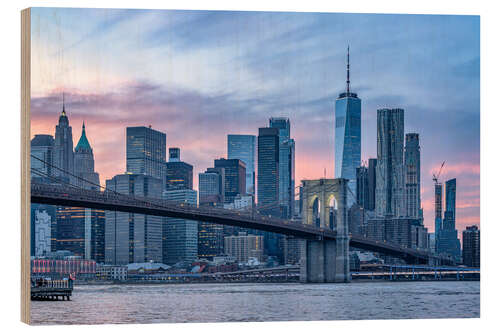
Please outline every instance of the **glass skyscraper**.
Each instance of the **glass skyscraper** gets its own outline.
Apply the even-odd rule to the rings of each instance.
[[[358,98],[357,94],[350,91],[350,79],[349,50],[348,48],[347,59],[347,77],[346,92],[341,93],[336,100],[335,111],[335,178],[344,178],[349,180],[348,186],[352,194],[348,194],[347,198],[348,207],[354,203],[356,196],[356,168],[361,165],[361,99]]]
[[[445,210],[442,228],[439,233],[438,246],[438,253],[448,255],[459,261],[461,260],[460,247],[460,241],[459,241],[455,223],[456,213],[456,178],[446,181],[445,194],[446,192],[445,203]]]
[[[376,201],[376,212],[377,216],[392,217],[406,217],[404,170],[404,109],[377,109],[377,146]]]
[[[163,217],[115,211],[106,211],[105,236],[105,264],[117,264],[121,265],[135,262],[138,263],[149,261],[162,262],[162,235]],[[132,195],[149,198],[161,198],[162,195],[163,185],[160,179],[144,175],[123,174],[114,176],[112,179],[106,181],[106,189],[123,194]]]
[[[145,175],[154,177],[160,179],[164,182],[165,174],[166,150],[166,134],[152,129],[153,128],[141,126],[139,127],[127,127],[126,132],[126,169],[127,173]]]
[[[224,168],[224,192],[225,190],[224,199],[224,203],[232,203],[238,195],[243,196],[246,192],[246,167],[245,163],[241,160],[237,159],[226,159],[222,158],[220,159],[214,160],[214,168]]]
[[[73,182],[75,180],[65,172],[73,173],[74,167],[74,154],[73,149],[72,128],[69,124],[69,121],[65,111],[64,100],[63,103],[63,109],[59,118],[59,122],[56,126],[54,149],[54,165],[58,168],[53,170],[54,175],[67,181]]]
[[[405,150],[405,182],[406,192],[407,214],[409,218],[417,219],[423,224],[423,213],[421,208],[420,183],[420,155],[419,134],[415,133],[406,133]]]
[[[292,218],[294,210],[295,166],[295,141],[290,138],[290,122],[288,118],[278,117],[269,118],[269,128],[277,128],[279,131],[279,197],[281,214],[283,218]]]
[[[166,190],[187,189],[193,189],[193,166],[180,160],[180,148],[169,148],[169,162],[165,163],[166,168],[165,173],[166,174],[165,181],[165,186]]]
[[[258,208],[267,214],[276,216],[280,216],[279,197],[279,130],[276,128],[259,128],[258,145]]]
[[[163,230],[163,262],[171,265],[181,262],[191,262],[196,260],[198,256],[198,221],[166,217]],[[197,205],[197,191],[190,189],[180,189],[180,190],[163,191],[163,198],[169,201]]]
[[[229,134],[227,137],[227,159],[238,159],[244,162],[246,167],[246,193],[248,194],[255,195],[255,175],[256,141],[256,137],[253,135],[239,135]]]

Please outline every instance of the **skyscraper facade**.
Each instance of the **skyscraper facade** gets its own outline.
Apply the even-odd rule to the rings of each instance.
[[[404,142],[404,109],[377,109],[377,157],[376,190],[376,212],[377,216],[396,217],[406,217],[405,191],[404,172],[404,156],[403,152]]]
[[[99,184],[99,174],[95,172],[94,167],[94,158],[93,151],[87,138],[85,130],[85,125],[83,122],[82,129],[82,133],[74,152],[74,172],[76,177],[75,184],[80,188],[98,190],[100,189]]]
[[[406,209],[407,215],[409,218],[418,219],[423,223],[423,214],[421,206],[420,186],[420,155],[419,134],[415,133],[406,133],[405,148],[405,155],[404,159],[405,167],[405,173]]]
[[[199,174],[199,200],[200,206],[221,206],[224,201],[224,168],[208,168],[205,172]],[[198,257],[203,258],[212,258],[220,255],[224,253],[223,232],[223,226],[218,224],[201,221],[198,224]]]
[[[361,207],[365,209],[368,204],[369,197],[368,186],[368,168],[364,166],[359,166],[361,167],[356,168],[356,204]]]
[[[127,127],[126,132],[126,172],[132,174],[137,174],[151,176],[160,179],[164,182],[165,173],[166,151],[166,134],[159,131],[154,130],[150,127],[139,126],[141,127]]]
[[[181,161],[180,156],[180,148],[169,148],[169,161],[164,165],[166,165],[165,189],[168,190],[193,189],[193,166],[185,162]]]
[[[435,216],[435,251],[438,252],[439,245],[439,236],[443,226],[442,221],[442,202],[443,187],[442,183],[436,182],[434,185],[434,195]]]
[[[258,145],[258,189],[257,193],[258,197],[258,205],[263,211],[265,213],[276,216],[280,216],[279,197],[279,129],[275,128],[259,128]]]
[[[366,204],[365,209],[368,211],[375,211],[375,204],[376,182],[376,173],[377,159],[373,158],[370,158],[368,162],[368,200]]]
[[[281,215],[284,218],[291,218],[294,212],[295,166],[295,141],[290,138],[290,122],[288,118],[280,117],[273,117],[269,119],[269,128],[277,128],[279,132],[279,196]]]
[[[255,170],[256,148],[256,137],[253,135],[237,135],[229,134],[227,137],[227,159],[238,159],[244,162],[246,167],[246,194],[255,195]]]
[[[348,48],[347,59],[347,74],[346,91],[340,94],[337,99],[335,105],[335,178],[345,178],[349,180],[348,186],[352,195],[348,195],[348,207],[354,203],[356,196],[356,168],[361,165],[361,99],[358,98],[357,94],[350,91],[350,75],[349,50]]]
[[[238,195],[242,196],[246,194],[246,167],[245,163],[241,160],[237,159],[226,159],[222,158],[214,160],[214,168],[224,169],[224,190],[225,192],[224,197],[225,203],[229,203],[233,202]]]
[[[105,236],[105,260],[106,264],[116,264],[121,265],[136,262],[145,262],[147,261],[162,262],[162,233],[163,219],[162,217],[139,214],[114,211],[106,211]],[[161,179],[146,175],[128,174],[115,175],[112,179],[106,181],[106,190],[115,191],[122,194],[133,195],[140,197],[153,198],[161,198],[162,194],[163,186]]]
[[[461,250],[457,231],[455,226],[456,208],[456,178],[446,181],[445,188],[446,193],[445,202],[445,212],[442,227],[439,233],[438,244],[438,253],[450,256],[459,262],[461,258],[460,252]]]
[[[63,104],[63,109],[59,119],[58,125],[56,125],[54,148],[54,164],[57,168],[52,171],[56,177],[64,178],[67,181],[73,182],[75,180],[67,174],[69,173],[73,174],[74,168],[74,158],[73,145],[72,128],[69,124],[69,121],[65,111],[64,101]]]
[[[49,177],[53,176],[53,170],[52,166],[54,163],[54,140],[53,136],[49,135],[37,134],[31,141],[31,155],[34,155],[30,159],[31,169],[36,171],[31,173],[31,178],[45,178],[50,181]]]
[[[465,231],[463,231],[462,235],[463,247],[462,256],[463,260],[463,264],[469,267],[480,267],[480,229],[476,226],[467,226]]]
[[[197,259],[198,251],[198,222],[196,221],[174,218],[165,218],[164,227],[162,234],[164,239],[163,246],[163,262],[171,265],[181,262],[192,262]],[[197,192],[191,189],[180,189],[178,190],[163,191],[163,198],[169,201],[197,205]]]

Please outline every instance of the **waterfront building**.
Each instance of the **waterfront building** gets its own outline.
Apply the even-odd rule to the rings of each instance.
[[[148,127],[141,126],[137,127],[126,127],[126,173],[133,174],[151,176],[160,179],[164,182],[165,176],[166,148],[166,134]]]
[[[240,232],[237,236],[228,236],[224,238],[224,246],[225,254],[235,258],[239,263],[247,262],[250,257],[257,258],[257,260],[262,261],[263,253],[263,236],[257,235],[248,235],[244,232]]]
[[[467,226],[465,231],[464,229],[462,235],[463,249],[462,254],[463,260],[463,264],[469,267],[480,267],[480,231],[478,227],[474,225],[475,226]]]
[[[69,124],[68,118],[66,114],[64,102],[64,96],[63,99],[63,106],[58,125],[56,125],[54,148],[54,165],[58,168],[54,168],[53,173],[56,177],[63,178],[67,181],[73,182],[73,179],[67,173],[73,174],[74,168],[74,160],[73,143],[72,128]]]
[[[438,244],[438,253],[450,256],[459,262],[461,258],[460,252],[461,250],[455,223],[456,213],[456,178],[446,181],[445,212],[442,227],[439,233]]]
[[[214,168],[224,169],[224,203],[229,203],[233,202],[235,198],[239,195],[246,195],[246,167],[245,163],[241,160],[237,159],[227,159],[222,158],[214,160]]]
[[[196,260],[198,255],[198,222],[196,221],[167,217],[165,220],[162,234],[163,242],[163,262],[170,265],[182,262],[192,262]],[[163,199],[170,201],[194,205],[197,205],[197,191],[190,189],[180,189],[178,190],[169,190],[163,192]]]
[[[35,204],[31,204],[30,252],[31,256],[40,256],[50,252],[54,249],[52,242],[53,238],[55,242],[56,213],[55,206],[40,204]],[[31,177],[32,182],[52,183],[51,177],[54,175],[52,166],[54,157],[54,138],[50,135],[37,134],[31,141],[31,153],[34,157],[30,158],[32,172]]]
[[[69,256],[59,257],[57,253],[53,256],[54,252],[48,255],[43,257],[31,259],[31,277],[36,278],[39,276],[46,278],[59,279],[66,278],[70,275],[72,275],[78,280],[94,280],[96,276],[96,269],[97,263],[93,260],[84,259],[74,256]]]
[[[34,157],[30,157],[31,169],[37,171],[31,173],[31,178],[43,178],[50,179],[50,177],[54,175],[54,171],[52,167],[54,163],[54,154],[55,144],[54,139],[52,135],[36,134],[31,141],[31,153]]]
[[[51,205],[39,204],[31,204],[31,238],[30,255],[39,257],[46,255],[52,251],[52,242],[53,232],[53,226],[55,226],[56,214],[56,207]]]
[[[356,196],[356,170],[361,164],[361,100],[356,93],[351,92],[350,87],[350,76],[349,47],[347,53],[347,72],[346,91],[340,94],[336,100],[335,105],[335,178],[345,178],[349,180],[348,185],[352,195],[348,195],[347,200],[348,207],[354,203]]]
[[[181,161],[180,154],[180,148],[169,148],[169,161],[165,163],[166,167],[165,189],[168,191],[170,190],[193,189],[193,166],[185,162]]]
[[[99,280],[123,281],[127,280],[128,274],[128,270],[127,266],[123,265],[108,265],[98,264],[96,267],[96,278]]]
[[[143,262],[147,261],[162,262],[162,228],[164,219],[162,217],[139,214],[114,211],[106,211],[105,236],[105,264],[122,265],[134,262]],[[163,186],[161,179],[146,175],[130,174],[120,174],[106,181],[106,190],[113,191],[123,194],[149,198],[161,198]]]
[[[223,205],[224,197],[224,168],[208,168],[205,172],[199,174],[199,200],[200,206],[219,206]],[[212,258],[222,255],[224,251],[223,236],[224,225],[201,221],[198,224],[198,258]]]
[[[405,191],[403,154],[404,140],[404,109],[389,109],[386,108],[377,110],[377,147],[376,202],[376,216],[406,217]]]
[[[246,194],[255,195],[255,174],[256,152],[256,139],[255,135],[241,135],[229,134],[227,137],[227,159],[238,159],[244,162],[246,167]]]
[[[404,158],[405,168],[406,205],[407,216],[414,219],[418,219],[422,221],[421,224],[423,224],[423,212],[421,206],[421,196],[420,191],[421,187],[420,172],[420,155],[419,134],[415,133],[406,133],[405,148],[405,154]]]
[[[290,138],[290,122],[288,118],[280,117],[273,117],[269,119],[269,128],[277,128],[279,132],[279,201],[280,205],[281,217],[290,219],[294,213],[295,181],[295,141]]]

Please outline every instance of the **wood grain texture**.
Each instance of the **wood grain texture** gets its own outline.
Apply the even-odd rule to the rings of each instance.
[[[31,17],[30,8],[21,11],[21,114],[21,321],[28,324],[30,323],[30,177],[29,173],[30,169],[30,105],[31,93],[30,89],[31,85],[30,71],[31,59]]]

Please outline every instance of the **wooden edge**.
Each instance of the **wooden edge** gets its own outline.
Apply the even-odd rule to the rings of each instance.
[[[30,90],[31,84],[30,76],[31,54],[31,16],[30,7],[21,11],[21,321],[30,325],[30,304],[31,300],[30,289],[30,215],[30,140],[30,100],[31,94]]]

